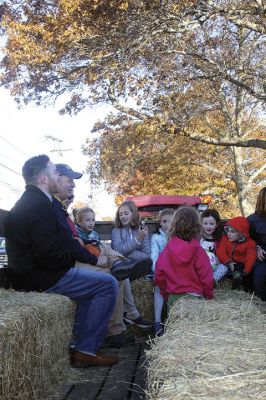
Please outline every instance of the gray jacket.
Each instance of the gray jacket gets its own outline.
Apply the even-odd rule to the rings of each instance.
[[[140,260],[150,258],[150,241],[149,236],[145,236],[144,240],[139,244],[137,240],[138,231],[137,229],[133,229],[129,227],[124,227],[120,228],[114,228],[112,232],[112,240],[111,247],[116,251],[117,251],[126,257],[132,259],[136,260]]]

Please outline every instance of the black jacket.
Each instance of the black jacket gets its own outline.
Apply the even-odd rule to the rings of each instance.
[[[8,257],[8,264],[10,269],[12,282],[15,289],[44,291],[53,286],[75,263],[75,259],[70,250],[63,246],[61,237],[62,231],[58,220],[54,211],[54,207],[49,198],[41,190],[34,186],[28,185],[26,190],[10,212],[7,218],[5,231],[6,239],[6,245]]]
[[[266,218],[264,218],[255,213],[247,217],[248,220],[250,224],[250,235],[253,240],[265,250],[266,250]]]
[[[73,239],[73,234],[67,220],[68,214],[63,207],[62,203],[55,198],[53,198],[53,209],[56,215],[60,225],[60,230],[59,239],[62,246],[70,250],[71,253],[75,260],[85,263],[89,263],[93,265],[96,265],[98,261],[98,258],[80,245],[80,243],[75,239]]]

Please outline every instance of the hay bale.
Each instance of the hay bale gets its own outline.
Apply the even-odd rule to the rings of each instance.
[[[232,279],[226,278],[225,278],[221,280],[217,283],[217,289],[230,290],[232,290]]]
[[[136,306],[139,311],[145,318],[153,321],[154,317],[154,304],[153,297],[154,299],[153,291],[154,285],[152,280],[148,280],[144,278],[140,278],[131,282],[132,291]]]
[[[25,293],[12,291],[0,290],[0,389],[0,400],[7,400],[45,399],[50,392],[61,382],[64,377],[69,365],[68,347],[72,332],[75,303],[63,296],[39,293]]]
[[[152,280],[148,280],[144,278],[140,278],[131,282],[132,291],[136,306],[142,316],[146,319],[153,321],[154,319],[154,300],[153,302],[154,297],[153,290],[154,286]],[[153,334],[153,327],[146,329],[142,329],[135,326],[130,326],[130,331],[133,335],[141,337],[145,337],[149,336]]]
[[[217,290],[216,297],[213,301],[198,300],[187,298],[181,299],[171,310],[167,323],[166,332],[164,336],[153,341],[151,350],[147,352],[148,360],[148,399],[159,400],[176,400],[213,399],[218,400],[231,399],[266,399],[266,353],[265,349],[266,337],[266,323],[265,304],[259,300],[246,293],[239,291],[233,291]]]

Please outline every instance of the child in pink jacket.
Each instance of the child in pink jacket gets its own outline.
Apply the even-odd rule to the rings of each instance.
[[[174,216],[170,232],[170,240],[159,256],[156,264],[155,275],[155,283],[160,289],[162,295],[168,302],[169,306],[181,296],[186,295],[200,298],[213,299],[213,277],[212,268],[208,256],[205,251],[200,245],[199,240],[201,229],[201,224],[199,216],[196,210],[191,207],[181,207],[176,212]]]

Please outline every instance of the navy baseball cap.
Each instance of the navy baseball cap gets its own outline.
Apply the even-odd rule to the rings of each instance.
[[[56,164],[56,168],[60,175],[66,176],[71,178],[74,179],[79,179],[81,178],[83,174],[75,171],[69,166],[65,164]]]

